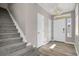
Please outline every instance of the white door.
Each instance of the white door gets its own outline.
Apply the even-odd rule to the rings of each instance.
[[[38,13],[37,18],[37,47],[39,47],[43,45],[44,43],[44,16]]]
[[[54,28],[53,26],[54,30],[53,33],[54,31],[54,40],[57,41],[65,42],[65,37],[66,39],[65,35],[66,37],[65,33],[66,34],[65,28],[66,30],[66,23],[65,19],[57,19],[59,20],[54,20],[53,25],[54,23]]]

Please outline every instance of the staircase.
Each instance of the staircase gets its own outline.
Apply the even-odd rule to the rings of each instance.
[[[9,15],[8,11],[6,9],[0,8],[0,56],[24,56],[37,55],[35,52],[36,50],[31,46],[26,46],[27,43],[22,42],[22,37],[20,37],[20,33],[18,33],[18,29],[17,31],[16,27],[13,22],[10,16]]]

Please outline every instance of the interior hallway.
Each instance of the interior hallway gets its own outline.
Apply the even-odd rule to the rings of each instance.
[[[52,41],[48,43],[49,44],[44,45],[39,48],[39,53],[40,51],[41,55],[46,56],[76,56],[77,55],[75,49],[74,45],[61,42],[56,41]],[[55,48],[51,49],[48,48],[52,45],[55,44],[56,44]]]
[[[0,52],[1,53],[0,56],[5,56],[6,55],[7,56],[8,55],[8,56],[76,56],[77,54],[76,54],[75,47],[74,46],[75,45],[75,42],[74,41],[75,41],[75,23],[74,22],[75,22],[75,16],[76,16],[76,19],[78,14],[76,15],[75,14],[78,13],[78,12],[75,13],[76,10],[75,9],[73,9],[71,11],[73,11],[73,12],[70,12],[68,7],[68,12],[70,13],[70,16],[69,15],[67,15],[68,17],[72,17],[73,19],[72,20],[68,22],[69,24],[68,24],[68,27],[72,26],[72,28],[71,28],[72,30],[68,31],[68,33],[70,33],[71,34],[71,36],[68,36],[68,38],[70,38],[70,39],[68,39],[66,38],[67,40],[63,40],[63,39],[65,39],[65,34],[67,34],[67,33],[65,33],[65,32],[64,30],[66,27],[58,28],[59,26],[58,27],[56,26],[55,27],[57,27],[58,29],[57,30],[53,27],[54,23],[53,23],[53,20],[56,20],[53,17],[55,17],[55,16],[53,16],[53,14],[50,13],[51,13],[46,11],[46,10],[49,9],[48,11],[50,10],[52,10],[53,3],[52,5],[51,4],[45,4],[48,5],[48,7],[51,5],[51,8],[50,9],[49,8],[46,9],[45,11],[44,8],[42,8],[43,5],[41,4],[42,6],[39,5],[39,4],[15,4],[14,2],[13,4],[8,4],[7,8],[3,10],[7,10],[6,12],[2,10],[2,11],[0,11],[0,17],[1,19],[0,20],[1,23],[0,24],[1,28],[0,29],[1,34],[0,34]],[[71,44],[67,44],[62,42],[57,42],[57,41],[54,41],[54,42],[49,42],[50,41],[57,38],[57,40],[60,40],[60,41],[67,41],[67,42],[72,42],[72,43],[74,42],[74,45]],[[56,44],[55,48],[54,49],[49,49],[49,47],[54,44]],[[61,14],[60,13],[57,13],[58,15],[61,15],[57,17],[61,18],[61,16],[64,12]],[[59,23],[55,23],[55,24],[58,24],[61,25],[60,21]],[[37,23],[37,18],[38,20],[41,20]],[[54,35],[54,33],[53,32],[57,33],[56,35]],[[65,25],[65,22],[64,21],[62,25],[64,24]],[[53,36],[56,36],[56,38],[54,38]],[[53,31],[54,28],[56,31]],[[59,32],[57,32],[60,29],[60,31]],[[61,36],[59,36],[60,34],[62,34]],[[37,26],[38,24],[39,23],[39,26]],[[40,26],[41,23],[43,24]],[[45,43],[49,42],[48,44]],[[37,27],[40,27],[37,29]],[[41,31],[40,28],[42,28]],[[55,9],[53,9],[54,11]],[[38,14],[40,14],[39,16]],[[13,20],[15,20],[14,22]],[[44,20],[43,22],[42,20]],[[49,20],[51,21],[49,22]],[[18,25],[16,25],[17,23]],[[49,27],[51,28],[49,29]],[[71,31],[72,33],[70,33]],[[42,34],[44,34],[43,36]],[[63,37],[62,35],[64,35]],[[76,40],[78,42],[78,40]],[[44,44],[46,44],[45,46]],[[39,49],[38,47],[40,47]],[[64,11],[67,12],[67,11]],[[2,35],[5,34],[5,35]],[[62,4],[61,5],[62,6]],[[56,5],[55,6],[56,7]],[[23,11],[21,12],[21,11]],[[72,15],[72,14],[74,14]],[[2,15],[4,15],[2,16]],[[4,17],[4,16],[6,16]],[[12,17],[10,18],[10,17]],[[50,23],[50,25],[49,24]],[[44,30],[44,29],[46,29]],[[15,30],[17,30],[15,31]],[[77,35],[77,36],[79,36]],[[17,38],[19,38],[17,39]],[[77,45],[78,46],[78,44]],[[71,5],[72,6],[72,5]],[[20,6],[20,7],[19,7]],[[46,8],[46,7],[45,7]],[[1,8],[2,9],[2,8]],[[61,8],[60,8],[61,9]],[[71,8],[70,9],[71,9]],[[75,11],[74,10],[75,10]],[[61,12],[61,11],[60,12]],[[38,16],[37,15],[38,15]],[[56,18],[57,19],[57,18]],[[67,19],[67,18],[66,18]],[[4,20],[3,19],[4,19]],[[61,19],[60,19],[61,20]],[[59,23],[60,23],[60,24]],[[69,30],[69,29],[68,29]],[[38,30],[39,30],[39,31]],[[16,34],[16,35],[15,35]],[[58,34],[58,35],[57,35]],[[57,35],[57,36],[56,35]],[[60,38],[60,39],[59,39]],[[62,39],[62,40],[61,40]],[[68,41],[69,40],[69,41]],[[43,45],[43,46],[42,46]],[[41,47],[40,46],[41,46]],[[36,47],[36,48],[35,48]],[[39,53],[40,52],[40,53]]]

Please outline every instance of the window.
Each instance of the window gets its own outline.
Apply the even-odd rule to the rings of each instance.
[[[69,18],[67,18],[67,37],[72,37],[72,26],[71,21],[71,17]]]

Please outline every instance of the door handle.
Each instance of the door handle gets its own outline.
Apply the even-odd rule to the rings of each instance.
[[[63,28],[63,33],[65,30],[65,28]]]
[[[39,34],[41,32],[36,32]]]

